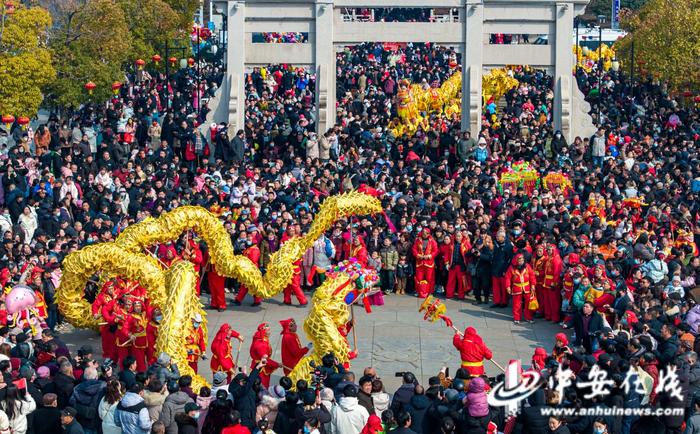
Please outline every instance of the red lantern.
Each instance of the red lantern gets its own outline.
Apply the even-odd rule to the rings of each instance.
[[[636,63],[641,66],[646,64],[647,63],[643,60],[640,60]]]
[[[88,91],[89,95],[92,95],[94,89],[97,87],[96,84],[90,81],[84,85],[84,86],[87,91]]]
[[[173,56],[168,59],[171,67],[174,67],[178,59],[175,57]]]
[[[188,64],[190,67],[194,66],[195,62],[196,61],[192,58],[188,58]]]
[[[137,69],[142,70],[145,64],[145,62],[144,60],[139,58],[139,59],[136,60],[135,63],[137,67]]]
[[[4,3],[5,9],[5,14],[8,15],[12,15],[15,11],[15,7],[12,1],[8,1]]]
[[[151,57],[152,61],[157,65],[159,65],[159,63],[162,59],[160,55],[156,54]]]
[[[684,93],[683,91],[683,95],[685,98],[689,98],[693,96],[693,93],[689,91],[685,91]]]
[[[694,102],[696,103],[700,103],[700,95],[698,95],[694,97]]]
[[[29,118],[25,116],[22,116],[17,119],[17,123],[23,128],[21,129],[26,129],[26,126],[29,124],[30,120]]]
[[[113,92],[115,96],[118,95],[119,91],[122,86],[121,82],[115,81],[112,85],[111,87]]]
[[[6,125],[8,132],[15,119],[15,118],[13,115],[7,114],[9,115],[3,115],[2,118],[2,122]]]

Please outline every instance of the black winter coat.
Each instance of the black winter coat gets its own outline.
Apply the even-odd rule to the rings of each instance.
[[[520,413],[517,418],[517,424],[522,425],[522,434],[535,434],[546,433],[548,430],[548,416],[542,415],[541,411],[545,406],[545,398],[543,389],[539,389],[528,398],[529,407],[522,408]]]
[[[247,427],[252,432],[255,428],[255,417],[257,402],[256,392],[253,389],[254,380],[259,377],[259,371],[257,368],[252,370],[247,379],[245,386],[241,386],[235,381],[230,384],[228,391],[232,395],[234,403],[234,408],[240,412],[241,418],[241,424]]]
[[[506,238],[505,242],[502,245],[495,241],[492,256],[492,266],[491,270],[494,277],[503,277],[511,263],[513,256],[513,247],[510,241]]]
[[[411,399],[406,409],[410,413],[412,421],[411,428],[418,433],[422,434],[423,422],[426,413],[428,409],[432,404],[431,400],[424,395],[414,395]]]
[[[175,416],[175,421],[177,424],[178,430],[178,434],[198,434],[198,424],[196,420],[184,413],[180,413]]]

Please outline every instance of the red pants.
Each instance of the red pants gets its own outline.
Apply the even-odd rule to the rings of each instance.
[[[226,278],[217,274],[212,271],[208,271],[207,276],[208,284],[211,296],[211,301],[210,303],[213,308],[220,309],[226,309],[227,307],[225,297],[225,284]]]
[[[103,360],[109,358],[115,361],[119,358],[118,357],[117,348],[115,344],[115,335],[110,330],[110,325],[101,325],[100,328],[102,348],[102,354]]]
[[[245,297],[248,292],[247,288],[241,285],[241,286],[236,297],[236,301],[239,303],[242,303]],[[255,295],[254,299],[254,303],[261,303],[263,298],[256,296]]]
[[[521,321],[521,314],[524,307],[524,314],[525,320],[533,320],[533,311],[529,310],[527,305],[529,304],[530,294],[524,294],[522,293],[517,295],[512,295],[512,311],[513,317],[515,321]],[[523,307],[523,302],[525,305]]]
[[[292,300],[291,298],[293,293],[301,305],[307,304],[307,300],[301,289],[301,273],[295,273],[292,282],[285,288],[283,292],[284,298],[284,304],[291,304]],[[269,383],[269,377],[268,380]]]
[[[146,362],[146,353],[147,349],[146,347],[140,348],[133,346],[131,349],[131,355],[136,359],[137,365],[137,371],[141,372],[145,372],[147,370],[148,366]]]
[[[419,297],[421,298],[425,298],[434,292],[435,284],[435,271],[434,267],[421,266],[416,268],[415,278],[415,287]],[[427,288],[423,285],[419,285],[419,282],[424,280],[428,282]]]
[[[188,364],[194,372],[194,373],[198,373],[198,361],[188,361]]]
[[[448,277],[446,287],[446,294],[447,298],[452,298],[454,295],[454,291],[456,285],[458,289],[458,297],[462,299],[465,297],[465,292],[470,290],[467,285],[466,273],[462,269],[461,267],[454,267],[448,271]]]
[[[555,322],[560,322],[561,298],[561,294],[559,288],[547,288],[543,290],[546,293],[544,309],[545,307],[545,319]]]
[[[507,292],[505,285],[505,277],[500,277],[492,276],[492,286],[493,300],[494,304],[507,305],[508,301],[508,297]]]
[[[548,294],[546,290],[541,286],[538,284],[536,287],[536,297],[538,302],[538,306],[537,313],[542,314],[540,315],[544,314],[546,307]]]

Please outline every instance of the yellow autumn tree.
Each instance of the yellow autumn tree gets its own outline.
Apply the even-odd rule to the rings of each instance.
[[[700,21],[700,0],[685,0],[681,1],[663,0],[650,0],[636,12],[631,12],[622,17],[621,26],[630,33],[623,39],[615,44],[619,57],[623,59],[631,59],[632,44],[634,43],[635,63],[641,59],[644,63],[644,70],[668,83],[672,90],[696,89],[700,88]]]
[[[47,33],[52,24],[51,16],[45,9],[38,7],[25,7],[17,1],[0,3],[0,7],[2,23],[0,29],[0,114],[10,114],[16,117],[25,116],[30,118],[35,116],[43,100],[42,88],[52,81],[56,75],[52,62],[51,52],[46,46]]]

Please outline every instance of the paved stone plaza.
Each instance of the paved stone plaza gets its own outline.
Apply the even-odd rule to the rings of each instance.
[[[399,371],[412,371],[423,382],[437,373],[442,366],[449,366],[452,373],[460,366],[459,352],[452,346],[453,331],[445,326],[444,322],[430,323],[422,320],[423,314],[417,311],[422,300],[409,295],[399,296],[385,296],[385,305],[380,307],[374,306],[372,314],[366,314],[362,306],[355,306],[359,355],[353,364],[353,371],[361,373],[365,366],[376,367],[388,390],[393,392],[401,380],[393,375]],[[549,351],[554,342],[553,335],[560,331],[560,327],[540,319],[533,324],[513,325],[510,309],[493,309],[474,305],[470,302],[446,301],[447,315],[453,319],[455,325],[462,330],[467,326],[474,326],[494,353],[494,359],[504,367],[510,359],[520,358],[527,366],[536,346],[543,346]],[[248,366],[250,362],[248,351],[251,338],[258,324],[263,321],[270,323],[272,328],[271,341],[274,353],[273,358],[279,361],[280,327],[278,321],[293,316],[301,325],[308,308],[290,307],[282,304],[280,295],[258,307],[250,307],[250,298],[240,307],[235,306],[224,312],[208,311],[209,343],[222,323],[228,322],[246,338],[241,350],[240,363]],[[91,331],[78,330],[61,336],[73,351],[86,343],[91,344],[99,355],[100,342],[99,335]],[[208,360],[199,362],[200,372],[208,379],[212,378]],[[488,361],[485,365],[488,375],[495,375],[500,371]],[[300,330],[302,345],[309,341]],[[348,338],[352,349],[352,333]],[[237,343],[234,339],[234,358]]]

